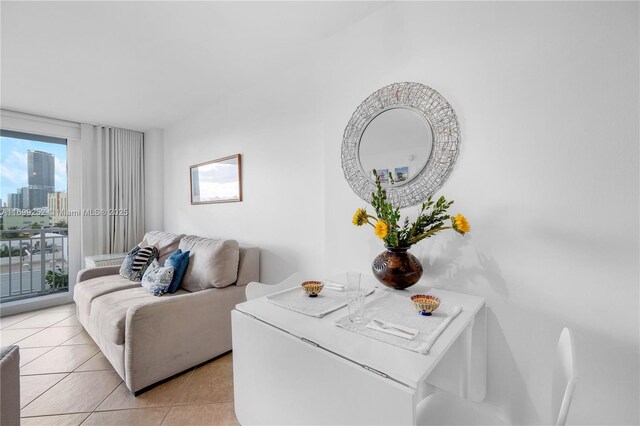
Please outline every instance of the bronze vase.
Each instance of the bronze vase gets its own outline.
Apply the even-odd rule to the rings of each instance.
[[[407,288],[417,283],[423,272],[423,268],[420,262],[417,258],[407,251],[409,247],[387,247],[387,250],[376,257],[372,265],[372,270],[375,277],[383,284],[389,287],[400,290]]]

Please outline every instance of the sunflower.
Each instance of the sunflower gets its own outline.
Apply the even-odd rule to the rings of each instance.
[[[352,222],[353,224],[357,226],[361,226],[366,223],[367,223],[367,216],[366,210],[358,208],[353,217]]]
[[[452,220],[453,228],[458,232],[463,235],[468,232],[470,231],[470,226],[466,218],[461,214],[457,214]]]
[[[386,222],[382,221],[378,221],[375,225],[375,233],[380,239],[384,239],[388,234],[388,225]]]

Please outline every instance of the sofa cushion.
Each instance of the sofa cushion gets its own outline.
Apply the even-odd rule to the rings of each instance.
[[[131,281],[119,275],[108,275],[101,276],[77,283],[74,287],[74,301],[76,302],[78,318],[82,324],[86,327],[88,326],[88,320],[91,313],[91,308],[93,300],[103,295],[122,290],[140,287],[139,283]]]
[[[159,252],[158,257],[158,262],[162,265],[165,261],[178,247],[180,240],[185,234],[176,234],[159,231],[150,231],[145,234],[144,239],[148,244],[157,247]]]
[[[174,266],[162,266],[155,260],[147,269],[144,274],[141,283],[142,287],[144,288],[155,296],[161,296],[168,292],[171,283],[174,276]]]
[[[127,311],[133,306],[143,305],[155,303],[162,300],[154,296],[142,287],[138,286],[136,288],[132,288],[107,294],[93,300],[91,310],[90,325],[92,332],[100,336],[107,341],[120,345],[125,343],[125,331]],[[188,294],[185,290],[178,290],[175,295]],[[165,297],[175,297],[172,294]],[[162,329],[157,331],[162,334]]]
[[[182,249],[177,249],[164,263],[165,266],[172,266],[174,269],[174,273],[173,278],[168,289],[168,293],[175,293],[178,289],[181,283],[187,268],[189,261],[190,251],[182,252]]]
[[[191,235],[183,237],[180,241],[179,248],[183,251],[191,251],[189,263],[181,285],[184,289],[192,292],[214,287],[221,288],[233,284],[237,279],[239,260],[239,243],[234,240],[214,240]]]

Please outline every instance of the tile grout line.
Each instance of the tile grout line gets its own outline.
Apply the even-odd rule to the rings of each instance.
[[[62,416],[80,414],[85,414],[89,415],[93,413],[91,412],[69,412],[71,413],[55,414],[45,414],[34,416],[25,416],[20,418],[23,419],[36,418],[43,417],[49,417]]]
[[[100,371],[109,371],[107,370],[86,370],[78,371],[80,368],[89,362],[99,354],[101,354],[101,351],[99,351],[99,352],[92,356],[87,360],[83,363],[74,369],[73,372],[81,372]],[[68,345],[71,346],[77,346],[75,345]],[[113,367],[110,368],[113,369]]]
[[[5,327],[2,327],[1,330],[3,330],[7,328],[8,327],[10,327],[19,323],[33,317],[37,315],[39,315],[36,310],[36,312],[32,313],[34,314],[29,316],[23,319],[9,325]],[[11,315],[4,317],[7,318],[11,316]]]
[[[18,343],[46,329],[46,327],[35,327],[37,328],[33,328],[13,329],[4,329],[1,331],[14,330],[24,330],[35,329],[39,330],[35,332],[27,336],[26,336],[15,342],[10,344],[9,346],[18,345]]]
[[[124,383],[124,380],[121,380],[116,386],[104,399],[100,401],[92,411],[91,414],[93,414],[115,391],[119,388],[122,383]],[[114,368],[114,372],[119,376],[117,372],[116,373]]]
[[[15,328],[11,328],[29,319],[35,318],[35,317],[47,313],[40,313],[35,315],[34,315],[17,322],[9,325],[6,327],[2,328],[2,330],[28,329],[31,328],[49,328],[60,322],[67,320],[69,318],[74,315],[73,313],[66,317],[57,321],[53,324],[51,324],[47,326],[41,327],[33,327]],[[49,314],[53,313],[57,313],[55,312],[49,312]]]
[[[173,406],[169,406],[167,411],[166,413],[160,422],[158,426],[162,426],[162,425],[165,421],[169,415],[173,408]]]
[[[166,413],[162,420],[159,424],[159,426],[162,426],[173,409],[173,407],[174,407],[178,406],[174,403],[175,398],[185,389],[187,388],[193,377],[197,368],[193,368],[189,373],[190,374],[188,378],[185,382],[183,386],[177,391],[174,394],[169,402],[170,404],[169,408]]]
[[[76,315],[75,311],[74,313],[72,313],[67,317],[49,326],[49,328],[54,327],[61,322],[65,321],[72,317]],[[64,327],[66,326],[61,326]],[[58,327],[60,327],[59,325]]]
[[[22,348],[25,349],[32,349],[47,348],[51,348],[39,355],[35,358],[30,361],[19,367],[21,369],[25,367],[32,362],[54,349],[56,347],[38,347],[34,348]],[[19,375],[22,376],[22,374]]]
[[[36,334],[46,330],[52,327],[51,325],[49,326],[43,327],[38,331],[28,336],[27,336],[20,340],[13,344],[19,346],[19,343],[35,335]],[[52,349],[61,345],[59,344],[51,347]],[[28,347],[23,349],[29,349],[34,348],[36,347]],[[75,335],[69,339],[65,340],[65,342],[69,340],[74,337],[75,337]],[[50,347],[48,346],[38,346],[41,347]],[[33,361],[33,360],[26,364],[25,365],[25,366],[31,362]],[[63,321],[67,319],[67,318],[64,319],[60,321]],[[30,328],[25,328],[21,330],[28,329]]]
[[[65,374],[65,376],[55,383],[45,391],[41,393],[35,398],[33,400],[23,407],[21,407],[20,412],[22,418],[22,411],[24,410],[32,404],[43,395],[43,394],[61,381],[65,379],[70,373],[51,373],[54,374]],[[35,417],[37,416],[33,416],[31,417]]]
[[[149,409],[168,408],[170,412],[173,407],[179,408],[192,406],[209,405],[221,405],[234,403],[231,401],[229,402],[206,402],[192,403],[176,405],[162,405],[142,407],[117,408],[106,410],[97,411],[95,410],[88,412],[69,412],[53,414],[43,414],[32,416],[21,416],[21,418],[45,417],[58,416],[77,414],[86,414],[90,415],[95,413],[99,414],[100,413],[116,412],[125,411],[144,410]],[[32,403],[28,403],[24,408],[25,408]]]
[[[84,413],[88,413],[87,418],[96,411],[96,410],[105,400],[101,400],[90,412],[78,412],[64,413],[48,414],[44,414],[33,416],[24,416],[25,418],[30,417],[53,416],[60,415],[75,414]],[[76,371],[64,373],[48,373],[51,374],[65,374],[65,376],[53,385],[47,390],[48,391],[55,386],[64,380]],[[41,397],[46,391],[45,391],[32,400],[32,401],[20,410],[21,414],[22,419],[22,411],[27,408]],[[120,385],[122,381],[117,384],[115,389],[109,393],[107,397],[111,395]],[[86,417],[82,422],[86,421]],[[76,372],[78,373],[85,373],[83,372]]]
[[[25,348],[23,349],[45,348],[51,348],[45,352],[27,363],[20,367],[22,369],[53,350],[60,347],[80,346],[82,345],[87,346],[91,346],[87,344],[69,345],[62,345],[70,340],[74,338],[85,329],[81,326],[80,332],[70,338],[59,344],[55,346],[49,346],[33,347]],[[70,372],[51,372],[47,373],[27,374],[20,374],[20,376],[28,376],[50,374],[58,374],[67,373],[69,374],[73,372],[82,365],[87,362],[97,354],[97,352],[75,369]],[[40,331],[43,331],[54,326],[49,326]],[[94,342],[93,346],[97,346]],[[98,347],[98,353],[100,350]]]
[[[33,402],[53,387],[58,383],[66,378],[70,373],[51,373],[54,374],[64,374],[64,377],[60,378],[61,379],[54,383],[43,391],[36,397],[30,402],[23,407],[21,407],[20,411],[21,411],[26,408]],[[28,377],[26,376],[19,376],[22,377]]]

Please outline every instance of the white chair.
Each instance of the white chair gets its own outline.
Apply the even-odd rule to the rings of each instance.
[[[258,282],[250,282],[246,287],[245,291],[246,299],[249,300],[264,296],[296,286],[298,286],[306,279],[303,273],[296,272],[280,283],[271,285]]]
[[[508,420],[500,418],[493,409],[485,404],[476,403],[450,394],[438,393],[429,396],[420,402],[416,408],[416,425],[487,425],[510,424]],[[565,424],[574,393],[577,380],[577,368],[572,334],[568,328],[564,328],[561,332],[556,351],[556,359],[554,365],[551,394],[551,417],[548,423],[561,426]]]

